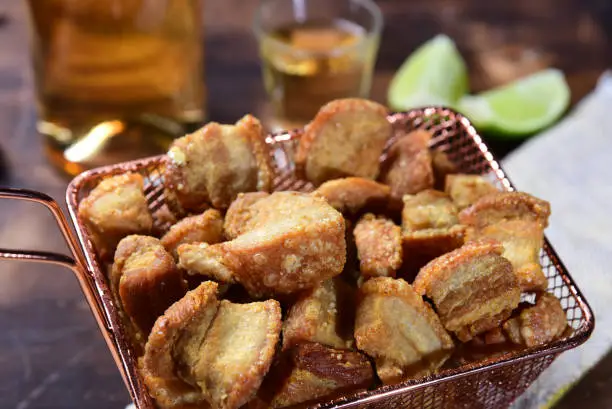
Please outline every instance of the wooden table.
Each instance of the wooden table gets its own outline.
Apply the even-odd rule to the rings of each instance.
[[[470,1],[435,0],[421,1],[379,0],[386,22],[371,97],[384,103],[386,88],[393,72],[415,46],[442,31],[454,37],[470,65],[472,89],[478,91],[548,65],[556,66],[566,71],[575,103],[591,90],[600,74],[612,61],[612,4],[604,0]],[[0,407],[24,409],[47,408],[122,408],[130,399],[72,274],[57,268],[3,262],[0,274]],[[62,201],[67,179],[55,173],[45,161],[35,127],[35,112],[28,52],[28,22],[24,2],[13,0],[0,0],[0,150],[4,152],[0,174],[0,184],[41,190]],[[249,28],[255,0],[209,0],[206,6],[206,76],[209,87],[209,118],[222,122],[233,122],[244,113],[257,112],[265,101],[255,43]],[[33,206],[1,202],[0,207],[0,247],[29,248],[63,251],[65,247],[50,214]],[[612,360],[610,356],[558,404],[559,408],[612,406]],[[493,151],[501,155],[516,147],[517,143],[492,143]]]

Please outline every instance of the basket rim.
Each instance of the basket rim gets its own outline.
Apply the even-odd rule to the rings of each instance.
[[[556,357],[559,353],[576,347],[584,343],[591,335],[595,326],[595,318],[591,307],[546,236],[543,248],[569,290],[571,296],[582,313],[583,323],[568,337],[540,346],[505,353],[496,357],[462,365],[456,368],[447,369],[426,377],[404,381],[398,384],[379,386],[374,390],[350,394],[332,401],[311,406],[317,408],[347,408],[407,392],[412,391],[523,361],[546,356]],[[83,186],[91,179],[123,173],[162,164],[165,160],[165,154],[92,169],[77,175],[69,184],[66,191],[66,202],[79,243],[87,264],[85,268],[100,307],[106,316],[106,328],[114,345],[108,346],[115,349],[113,356],[133,400],[138,408],[155,407],[138,372],[137,358],[132,354],[101,267],[98,263],[85,228],[78,218],[78,195]],[[494,171],[506,190],[514,190],[512,183],[471,123],[468,118],[450,108],[437,106],[423,108],[388,114],[388,120],[392,123],[442,112],[453,116],[455,121],[459,122],[484,156],[490,168]],[[266,142],[273,143],[293,138],[301,134],[303,130],[295,129],[271,133],[266,138]]]

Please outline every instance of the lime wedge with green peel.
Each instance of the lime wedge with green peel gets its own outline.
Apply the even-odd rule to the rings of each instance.
[[[570,91],[562,71],[554,69],[547,69],[498,88],[473,96],[464,96],[457,105],[458,110],[471,120],[475,127],[481,130],[493,132],[503,136],[518,137],[529,135],[554,123],[566,110],[570,101]]]
[[[388,103],[391,108],[398,111],[431,105],[453,105],[468,92],[468,78],[466,66],[453,41],[445,35],[438,35],[422,45],[409,56],[396,73],[391,82],[388,92]]]

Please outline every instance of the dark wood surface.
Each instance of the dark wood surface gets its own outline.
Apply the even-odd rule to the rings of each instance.
[[[386,89],[393,72],[415,46],[442,31],[455,38],[470,67],[472,90],[478,91],[546,66],[557,66],[566,72],[572,91],[572,102],[578,101],[591,90],[602,71],[610,65],[612,58],[612,3],[606,0],[567,0],[467,1],[437,0],[423,1],[379,0],[386,20],[372,93],[374,99],[384,102]],[[122,408],[130,399],[71,272],[57,268],[2,261],[0,271],[0,407],[24,409],[53,408]],[[45,161],[35,127],[35,111],[28,51],[28,21],[24,1],[0,0],[0,172],[0,185],[30,188],[46,192],[62,203],[67,179],[54,172]],[[250,21],[256,0],[208,0],[206,6],[206,77],[209,88],[209,117],[218,121],[233,121],[246,112],[260,112],[265,102],[255,43],[250,31]],[[4,202],[0,203],[0,247],[26,248],[65,251],[65,247],[50,214],[31,205]],[[556,406],[567,409],[579,406],[594,408],[612,407],[612,360],[609,356]],[[491,142],[494,152],[502,155],[517,147],[517,142]]]

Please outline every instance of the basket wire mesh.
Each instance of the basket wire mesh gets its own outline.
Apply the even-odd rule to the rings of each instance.
[[[487,359],[440,372],[426,378],[386,386],[316,405],[321,408],[468,408],[498,408],[507,406],[527,388],[543,370],[549,366],[557,355],[586,341],[594,327],[594,319],[590,308],[550,244],[546,240],[539,259],[549,282],[548,290],[560,299],[572,331],[566,337],[544,346],[506,353]],[[67,192],[67,203],[85,256],[88,281],[95,295],[96,307],[105,315],[101,323],[128,388],[138,408],[155,408],[154,404],[148,394],[137,369],[137,360],[123,330],[106,281],[104,266],[98,259],[87,231],[76,215],[79,203],[104,177],[127,172],[139,172],[145,179],[145,194],[154,218],[164,210],[165,203],[163,173],[164,157],[160,156],[97,169],[83,173],[72,181]],[[486,175],[502,190],[513,190],[511,183],[467,119],[450,109],[433,107],[390,115],[388,119],[393,125],[394,133],[387,145],[411,130],[426,129],[433,134],[431,148],[445,152],[460,172]],[[290,190],[309,191],[313,189],[312,185],[296,176],[293,158],[301,131],[292,131],[268,136],[277,173],[274,190]],[[160,228],[165,228],[167,223],[161,217],[157,219]]]

